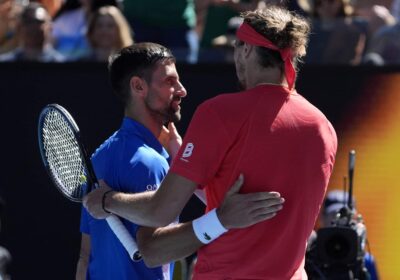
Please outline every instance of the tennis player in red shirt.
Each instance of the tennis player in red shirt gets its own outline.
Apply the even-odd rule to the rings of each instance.
[[[200,221],[193,221],[193,230],[200,242],[208,245],[200,248],[194,275],[195,280],[246,279],[280,280],[285,279],[307,279],[304,268],[306,242],[314,226],[333,168],[337,147],[337,138],[333,127],[321,112],[298,93],[294,87],[296,75],[295,65],[300,58],[305,55],[309,26],[306,20],[282,8],[270,6],[264,9],[243,13],[244,23],[238,28],[234,54],[237,76],[244,90],[237,93],[223,94],[207,101],[198,107],[184,138],[182,146],[159,190],[150,194],[128,195],[114,192],[106,198],[103,206],[109,211],[138,223],[150,226],[162,226],[172,221],[180,212],[197,187],[206,191],[208,217],[204,215]],[[246,228],[236,229],[235,220],[218,217],[219,208],[226,193],[239,175],[244,174],[245,181],[240,193],[275,191],[285,198],[285,206],[274,218],[265,216],[265,220]],[[108,188],[104,187],[88,195],[84,204],[95,217],[104,218],[106,214],[100,204],[102,195]],[[260,220],[266,215],[261,207],[260,212]],[[221,225],[225,230],[213,230]]]

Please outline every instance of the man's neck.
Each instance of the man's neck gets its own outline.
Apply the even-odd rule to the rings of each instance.
[[[139,110],[135,110],[134,108],[125,108],[125,110],[124,115],[127,117],[132,119],[141,124],[151,131],[153,135],[157,138],[158,138],[161,132],[163,124],[162,121],[152,116],[145,112],[139,112]]]
[[[276,68],[265,68],[261,69],[256,69],[252,70],[252,68],[248,73],[247,78],[247,82],[246,84],[247,88],[252,88],[258,86],[256,85],[265,84],[270,84],[274,85],[287,86],[287,82],[285,78],[282,77],[282,73],[280,69]]]

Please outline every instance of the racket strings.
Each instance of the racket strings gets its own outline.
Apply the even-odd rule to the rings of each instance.
[[[50,110],[45,118],[43,128],[43,144],[48,162],[53,175],[58,183],[61,190],[67,195],[74,198],[81,198],[84,192],[83,188],[86,182],[85,171],[85,167],[80,154],[79,146],[73,131],[69,124],[59,112],[55,110]]]

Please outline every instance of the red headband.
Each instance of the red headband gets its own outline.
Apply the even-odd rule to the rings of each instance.
[[[237,38],[244,42],[252,45],[264,47],[273,50],[279,51],[282,59],[285,63],[285,76],[288,83],[289,89],[292,89],[295,81],[296,73],[292,61],[291,52],[290,48],[280,49],[276,46],[273,43],[257,32],[248,24],[244,21],[238,29],[236,33]]]

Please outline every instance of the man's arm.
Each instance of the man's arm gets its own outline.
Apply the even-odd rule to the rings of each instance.
[[[85,280],[86,278],[87,271],[89,259],[90,250],[91,246],[90,239],[90,235],[83,233],[82,234],[81,242],[81,246],[76,272],[76,280]]]
[[[150,267],[154,267],[158,266],[181,259],[190,255],[197,251],[204,244],[199,241],[194,234],[193,231],[191,222],[159,228],[152,228],[144,227],[139,229],[136,236],[138,246],[146,266]]]
[[[104,211],[103,206],[111,212],[127,219],[137,224],[152,227],[157,227],[169,224],[176,219],[196,188],[197,184],[179,176],[175,177],[173,174],[166,176],[157,192],[147,192],[131,195],[120,193],[110,193],[107,197],[103,197],[105,191],[111,190],[104,181],[100,180],[100,184],[106,188],[100,188],[97,192],[93,192],[89,195],[89,199],[84,198],[84,204],[88,209],[92,216],[99,218],[104,218],[108,215]],[[182,139],[172,121],[167,127],[163,126],[158,139],[173,159],[177,153],[182,143]],[[173,187],[169,186],[174,183]]]
[[[174,173],[168,173],[157,191],[134,194],[128,194],[116,192],[112,192],[103,199],[103,194],[110,189],[104,182],[100,182],[103,186],[89,193],[84,199],[84,205],[92,216],[96,218],[106,218],[109,214],[105,212],[102,206],[102,200],[106,210],[119,216],[127,219],[136,224],[151,227],[161,227],[172,223],[181,212],[183,208],[197,187],[196,183]],[[217,211],[218,217],[223,226],[227,229],[245,227],[263,220],[265,214],[270,208],[272,203],[280,201],[280,197],[279,193],[271,192],[257,192],[259,193],[235,194],[232,204],[238,205],[242,211],[240,215],[248,214],[254,212],[256,220],[249,220],[244,224],[235,217],[230,215],[222,215],[218,212],[225,206],[221,205]],[[234,185],[238,183],[242,185],[244,176],[240,176]]]
[[[106,210],[119,216],[127,219],[136,224],[152,227],[156,227],[165,226],[173,222],[178,216],[198,185],[197,184],[181,176],[171,173],[169,173],[164,179],[160,187],[157,191],[131,194],[116,192],[109,193],[104,200],[104,205]],[[103,194],[110,189],[104,181],[100,180],[101,187],[89,193],[84,199],[84,205],[92,216],[96,218],[105,218],[109,215],[102,209]]]
[[[204,245],[196,236],[193,229],[193,222],[174,225],[156,229],[143,227],[138,230],[136,237],[139,249],[147,266],[152,267],[159,266],[163,264],[181,259],[188,256],[197,251],[200,247]],[[282,207],[283,199],[280,198],[277,193],[270,193],[269,207],[265,208],[254,207],[257,203],[251,205],[254,197],[241,194],[238,193],[243,183],[243,179],[241,176],[227,193],[222,204],[217,213],[220,219],[230,223],[236,228],[249,226],[260,221],[273,218]]]

